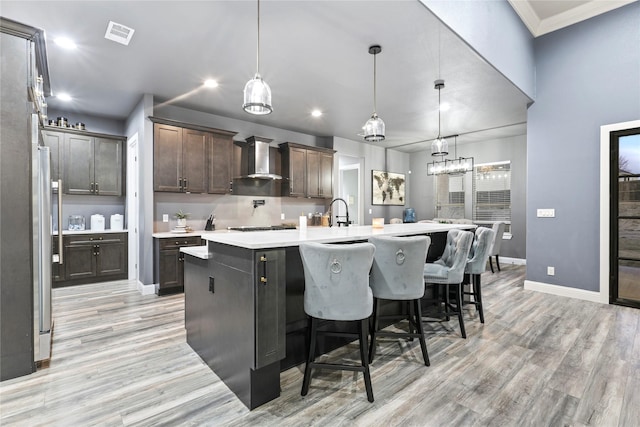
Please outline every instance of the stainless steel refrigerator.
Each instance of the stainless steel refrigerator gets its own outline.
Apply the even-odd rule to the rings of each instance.
[[[53,329],[52,310],[52,225],[52,203],[51,160],[50,151],[48,147],[43,146],[38,126],[38,115],[33,113],[31,121],[32,167],[32,197],[33,233],[33,254],[34,330],[34,361],[50,359],[51,338]]]

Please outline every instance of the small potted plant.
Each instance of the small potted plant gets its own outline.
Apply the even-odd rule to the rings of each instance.
[[[177,227],[181,228],[185,228],[186,226],[186,220],[189,214],[190,213],[185,213],[181,210],[180,210],[174,215],[177,219]]]

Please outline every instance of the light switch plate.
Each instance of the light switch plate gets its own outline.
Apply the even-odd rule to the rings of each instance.
[[[169,215],[167,214],[163,214],[163,222],[169,222]]]
[[[537,217],[547,218],[551,218],[555,217],[555,209],[537,209]]]
[[[552,276],[556,275],[555,274],[555,268],[551,266],[548,266],[547,269],[547,275]]]

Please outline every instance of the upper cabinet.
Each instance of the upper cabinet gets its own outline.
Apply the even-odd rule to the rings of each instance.
[[[51,156],[51,180],[62,179],[62,186],[64,194],[123,196],[123,171],[123,137],[89,133],[81,131],[43,130],[44,144],[50,148]]]
[[[223,194],[231,192],[233,152],[233,137],[225,135],[213,134],[211,140],[209,157],[209,173],[208,192]]]
[[[232,138],[236,133],[157,118],[150,118],[154,123],[154,191],[163,192],[204,193],[227,193],[231,192]]]
[[[279,145],[282,153],[283,194],[292,197],[327,198],[333,198],[333,156],[336,151],[329,149],[309,146],[288,142]]]

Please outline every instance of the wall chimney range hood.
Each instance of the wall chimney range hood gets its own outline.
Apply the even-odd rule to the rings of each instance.
[[[281,176],[270,172],[270,155],[269,151],[271,139],[255,136],[253,136],[246,139],[246,143],[242,144],[243,150],[247,150],[247,171],[246,175],[243,174],[242,178],[281,180]]]

